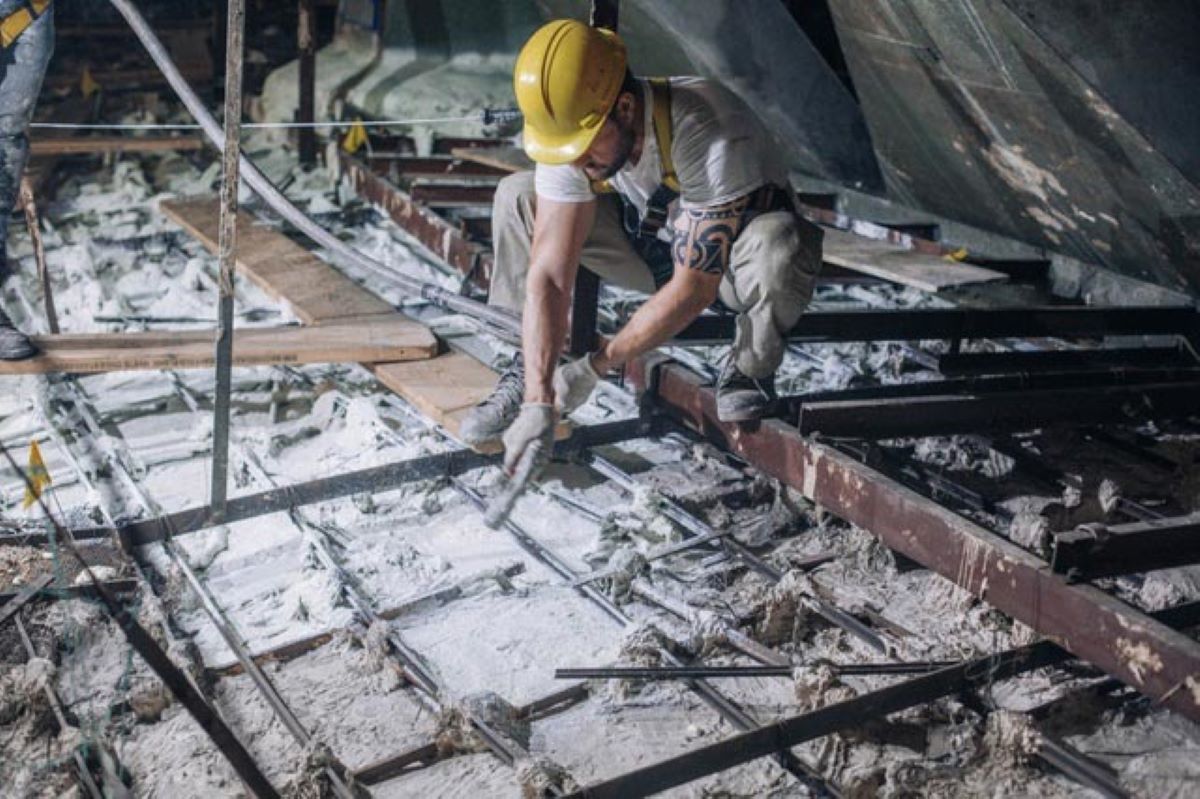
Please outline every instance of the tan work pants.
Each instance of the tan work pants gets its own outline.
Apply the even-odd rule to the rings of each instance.
[[[810,301],[821,261],[821,232],[815,226],[803,224],[788,210],[757,215],[742,231],[732,247],[731,264],[719,288],[719,299],[737,314],[733,348],[736,367],[746,376],[759,379],[775,373],[785,352],[785,334],[797,321]],[[494,268],[488,303],[522,312],[534,223],[535,192],[533,172],[520,172],[501,180],[494,198],[493,218]],[[651,271],[631,245],[621,224],[621,201],[614,195],[599,196],[595,222],[582,250],[581,264],[609,282],[650,294],[656,291]]]

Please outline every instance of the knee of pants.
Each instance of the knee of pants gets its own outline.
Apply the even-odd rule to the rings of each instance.
[[[820,244],[804,240],[793,216],[785,212],[763,215],[751,223],[735,245],[734,262],[731,277],[733,288],[744,311],[765,304],[778,309],[791,308],[797,319],[810,300],[820,263]]]

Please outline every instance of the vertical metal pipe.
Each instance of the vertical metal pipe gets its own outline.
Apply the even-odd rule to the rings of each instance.
[[[618,28],[619,0],[592,0],[589,24],[593,27],[605,28],[615,32]]]
[[[213,520],[220,521],[225,515],[227,491],[231,377],[233,342],[233,313],[240,142],[244,22],[244,0],[229,0],[227,20],[223,175],[220,195],[221,209],[219,240],[219,329],[216,345],[216,377],[213,440],[212,498]]]
[[[20,193],[25,217],[35,256],[39,280],[42,286],[45,312],[50,333],[57,335],[60,331],[53,295],[52,285],[47,266],[43,241],[40,230],[40,220],[34,196],[32,183],[28,176],[23,176],[20,183]]]
[[[582,356],[591,352],[595,349],[600,279],[597,275],[581,265],[578,269],[574,288],[570,327],[570,353],[575,356]]]
[[[315,0],[299,0],[298,15],[299,89],[297,122],[310,124],[315,121],[315,65],[316,35]],[[310,127],[301,127],[298,131],[298,142],[299,160],[302,165],[309,166],[316,164],[316,130]]]

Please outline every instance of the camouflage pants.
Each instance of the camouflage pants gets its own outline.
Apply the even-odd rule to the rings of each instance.
[[[29,145],[26,131],[33,114],[44,76],[54,48],[53,3],[17,40],[10,48],[0,52],[0,247],[6,246],[8,227],[19,188],[20,179],[28,156]],[[0,3],[0,16],[16,9],[20,4]]]

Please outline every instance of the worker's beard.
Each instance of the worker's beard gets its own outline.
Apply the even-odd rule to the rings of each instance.
[[[607,180],[611,178],[626,165],[636,144],[636,133],[633,125],[625,125],[618,120],[614,119],[619,131],[618,150],[612,161],[597,179],[602,180]]]

